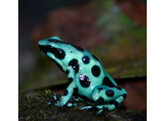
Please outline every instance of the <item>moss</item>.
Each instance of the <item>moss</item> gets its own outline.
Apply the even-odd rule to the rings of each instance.
[[[35,120],[44,121],[54,121],[52,120],[59,121],[84,121],[102,121],[100,120],[109,121],[115,121],[130,120],[134,121],[139,119],[140,121],[144,121],[146,120],[145,115],[145,113],[141,112],[137,112],[129,110],[119,109],[113,111],[109,111],[105,110],[99,115],[96,115],[96,114],[98,110],[97,109],[83,110],[79,110],[79,108],[86,105],[86,102],[79,102],[77,105],[79,106],[69,108],[67,107],[62,107],[62,108],[54,106],[54,102],[53,95],[52,91],[48,90],[43,91],[45,92],[32,92],[21,95],[20,94],[19,103],[19,120],[22,121],[37,121]],[[57,97],[58,99],[60,95],[57,95]]]

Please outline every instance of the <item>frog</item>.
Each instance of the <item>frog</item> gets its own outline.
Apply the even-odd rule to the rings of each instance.
[[[79,109],[83,110],[88,109],[95,108],[95,107],[100,110],[100,112],[104,110],[102,109],[113,110],[120,106],[122,102],[123,102],[127,95],[127,91],[123,88],[118,87],[116,82],[115,81],[107,72],[103,67],[102,62],[99,58],[90,52],[83,48],[79,46],[68,43],[63,41],[60,37],[56,36],[53,36],[46,39],[43,39],[38,41],[38,45],[42,53],[46,56],[51,60],[56,63],[60,70],[64,72],[67,76],[69,83],[68,87],[67,87],[62,96],[61,96],[59,102],[54,94],[54,99],[56,100],[55,105],[59,107],[63,107],[69,104],[70,99],[71,99],[75,94],[77,98],[88,102],[92,102],[96,104],[95,106],[90,106],[92,105],[82,107]]]

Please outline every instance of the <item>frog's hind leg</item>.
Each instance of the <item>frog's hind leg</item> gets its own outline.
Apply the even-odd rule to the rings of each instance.
[[[92,92],[91,97],[94,102],[100,102],[100,101],[105,103],[106,102],[110,102],[114,101],[115,103],[115,101],[119,103],[119,104],[123,101],[127,94],[126,90],[124,88],[114,87],[109,87],[105,85],[100,85],[96,87],[95,87]]]
[[[113,110],[121,104],[125,97],[125,95],[123,95],[119,97],[115,100],[110,102],[112,103],[111,104],[107,104],[92,106],[87,106],[79,108],[82,110],[87,110],[92,108],[96,108],[99,109],[97,113],[97,115],[101,114],[105,108],[105,110],[113,111],[111,110]]]
[[[114,87],[109,87],[104,85],[100,85],[100,86],[95,87],[93,91],[92,92],[91,96],[93,101],[97,103],[97,105],[95,106],[86,106],[81,108],[82,110],[85,109],[95,108],[95,107],[101,110],[99,111],[102,112],[103,108],[107,109],[108,110],[113,110],[120,105],[125,98],[127,94],[128,93],[124,90],[126,89]]]

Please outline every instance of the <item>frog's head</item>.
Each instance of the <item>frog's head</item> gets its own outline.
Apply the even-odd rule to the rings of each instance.
[[[52,36],[54,37],[51,37],[47,39],[43,39],[38,41],[38,43],[39,47],[43,54],[47,56],[50,59],[55,62],[56,62],[56,63],[61,70],[64,71],[64,59],[66,55],[66,50],[65,52],[66,45],[64,45],[63,40],[56,36]]]
[[[38,41],[38,44],[40,49],[43,53],[43,54],[47,55],[50,59],[53,59],[55,57],[60,59],[64,58],[65,54],[65,52],[61,48],[59,43],[62,43],[62,41],[59,37],[55,36],[54,36],[52,37],[51,37],[47,39],[43,39]]]
[[[63,40],[56,36],[52,36],[54,37],[51,37],[47,39],[43,39],[38,41],[38,44],[40,49],[43,53],[44,54],[49,58],[57,63],[58,67],[59,66],[63,68],[61,69],[65,71],[65,69],[64,69],[67,64],[68,66],[68,63],[72,58],[77,50],[77,49],[83,51],[84,51],[83,49],[77,46],[71,45],[64,42],[63,41]]]

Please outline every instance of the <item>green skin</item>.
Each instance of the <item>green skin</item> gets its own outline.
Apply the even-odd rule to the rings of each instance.
[[[120,105],[125,98],[127,94],[126,90],[123,88],[118,88],[116,83],[110,75],[106,72],[102,66],[100,59],[96,58],[96,60],[93,56],[93,54],[84,49],[85,50],[81,51],[71,44],[65,43],[59,37],[55,36],[54,36],[47,39],[40,40],[38,43],[39,46],[44,55],[45,55],[49,58],[57,63],[67,75],[68,79],[72,78],[72,80],[67,88],[65,92],[61,97],[60,101],[56,101],[55,105],[61,107],[67,105],[68,107],[68,102],[71,98],[73,96],[74,92],[75,89],[79,91],[75,92],[79,95],[79,99],[83,99],[83,97],[87,98],[88,101],[94,102],[98,102],[103,100],[104,104],[95,103],[98,105],[94,106],[101,110],[100,111],[100,112],[105,108],[109,110],[113,110],[119,105]],[[76,63],[74,66],[78,71],[76,72],[73,66],[69,65],[70,61],[72,60],[74,59],[78,60],[78,70],[76,67]],[[99,71],[97,75],[95,76],[92,71],[92,67],[95,65],[99,67]],[[89,62],[87,63],[83,63],[85,62],[81,59],[85,56],[89,56]],[[82,109],[89,109],[93,107],[91,106],[86,106],[81,108]],[[105,77],[109,78],[108,79],[104,84],[103,82],[104,77]],[[58,49],[62,49],[65,53],[63,57],[63,53]],[[97,73],[97,69],[94,69],[95,73]],[[108,105],[107,102],[112,102]],[[55,48],[55,52],[53,49],[51,48]],[[85,78],[86,75],[89,78]],[[80,79],[84,81],[80,82]],[[107,85],[109,81],[110,85]],[[54,95],[54,99],[56,100],[56,98]]]

